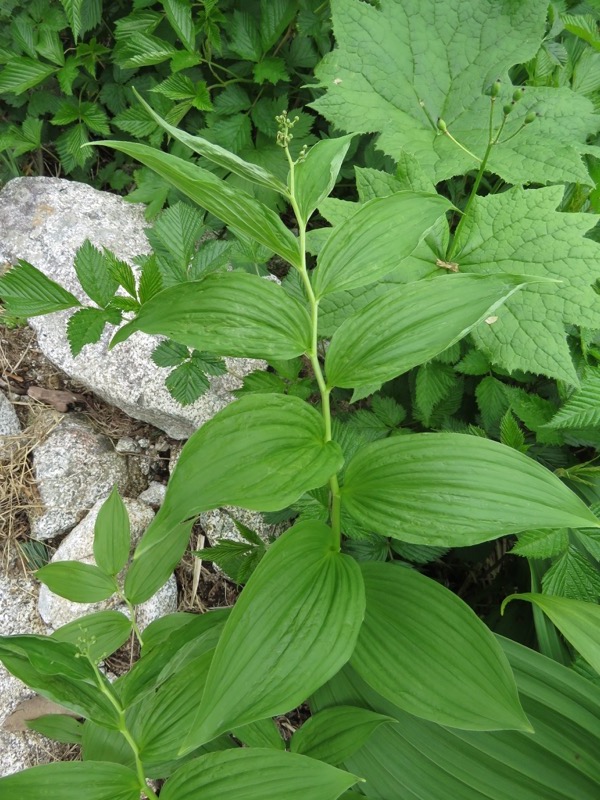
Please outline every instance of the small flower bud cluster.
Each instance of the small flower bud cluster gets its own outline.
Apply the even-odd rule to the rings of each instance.
[[[287,148],[293,137],[291,131],[295,124],[299,121],[299,117],[297,116],[293,119],[289,119],[287,111],[283,111],[281,115],[276,116],[275,119],[278,125],[278,129],[276,140],[277,144],[283,148]]]

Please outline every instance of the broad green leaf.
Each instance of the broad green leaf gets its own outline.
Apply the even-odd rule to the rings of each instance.
[[[309,521],[295,525],[271,546],[243,590],[226,623],[215,652],[202,698],[187,736],[181,745],[180,754],[184,754],[229,729],[288,711],[300,703],[341,668],[353,651],[364,614],[364,598],[362,580],[358,566],[353,559],[336,551],[335,537],[331,529],[319,522]]]
[[[190,0],[162,0],[162,5],[166,14],[168,21],[186,49],[190,52],[194,52],[195,48],[195,35],[194,22],[192,16],[192,9]]]
[[[168,134],[195,152],[211,161],[220,167],[254,183],[276,191],[284,196],[288,196],[288,189],[282,181],[266,169],[259,165],[248,162],[226,149],[199,136],[192,135],[168,123],[153,110],[136,91],[136,96],[147,112]]]
[[[40,568],[35,574],[37,579],[46,585],[52,592],[73,602],[90,603],[101,601],[113,595],[118,589],[115,579],[97,566],[76,561],[57,561]]]
[[[0,278],[0,297],[7,313],[19,317],[28,317],[44,315],[57,311],[76,307],[81,305],[78,299],[59,285],[47,277],[39,270],[27,262],[21,260]]]
[[[264,394],[247,396],[231,404],[199,429],[186,443],[169,484],[164,503],[138,546],[124,586],[131,602],[143,602],[165,582],[187,545],[190,523],[184,522],[202,512],[225,505],[239,506],[255,510],[272,511],[287,507],[307,491],[323,485],[342,466],[343,458],[339,445],[325,441],[324,423],[318,411],[300,399],[290,396]]]
[[[546,426],[553,429],[586,428],[592,428],[600,426],[600,369],[589,368],[582,381],[581,388],[572,395],[560,409]]]
[[[352,134],[338,138],[322,140],[313,146],[295,168],[295,185],[294,194],[303,221],[306,222],[320,204],[330,193],[334,187],[340,170],[352,139]]]
[[[18,797],[22,800],[37,800],[42,797],[46,800],[80,800],[84,797],[88,800],[139,800],[140,794],[139,780],[135,772],[119,764],[90,761],[86,762],[70,761],[71,762],[54,763],[38,766],[0,778],[0,798],[5,799]]]
[[[368,709],[351,706],[341,705],[321,711],[311,717],[293,734],[290,744],[291,752],[299,753],[335,766],[339,765],[359,749],[379,726],[387,722],[394,722],[394,718],[376,713]]]
[[[287,359],[296,357],[310,349],[310,319],[307,311],[274,282],[243,272],[211,273],[200,281],[185,282],[171,287],[156,295],[142,307],[134,320],[120,329],[112,340],[111,347],[124,340],[139,329],[150,334],[161,334],[189,347],[205,350],[218,355],[271,359]]]
[[[334,334],[326,358],[326,373],[329,386],[351,388],[369,383],[385,382],[432,358],[459,340],[494,312],[515,292],[525,284],[526,279],[516,276],[501,275],[485,277],[454,274],[397,287],[378,298],[347,320]],[[382,330],[381,320],[388,321]]]
[[[100,569],[111,575],[115,575],[124,567],[128,560],[131,543],[130,538],[130,524],[127,510],[115,486],[99,511],[95,522],[93,550],[96,563]]]
[[[451,208],[450,202],[441,196],[409,192],[399,192],[384,198],[377,198],[363,205],[346,221],[334,228],[319,256],[317,269],[314,276],[314,287],[317,297],[370,284],[385,276],[400,264],[401,260],[411,253],[425,234],[444,213]]]
[[[278,750],[286,750],[286,744],[282,738],[276,723],[273,719],[267,718],[242,726],[231,731],[231,733],[245,745],[251,747],[260,747]]]
[[[83,289],[90,298],[100,306],[105,307],[114,295],[118,287],[118,282],[111,273],[108,262],[102,252],[93,246],[90,241],[86,240],[77,251],[74,264],[77,277]]]
[[[366,595],[366,615],[351,662],[354,669],[372,688],[405,711],[443,725],[470,730],[531,730],[519,702],[516,685],[506,657],[489,629],[461,599],[437,582],[414,571],[388,563],[365,562],[361,566]]]
[[[572,324],[594,330],[600,328],[600,297],[593,288],[598,274],[599,244],[585,236],[597,219],[589,214],[555,212],[564,192],[562,185],[544,189],[526,190],[517,187],[503,193],[475,199],[468,222],[459,234],[453,259],[459,263],[461,272],[486,274],[504,272],[556,279],[561,283],[536,283],[526,287],[508,300],[497,320],[477,328],[473,333],[475,341],[492,362],[510,371],[521,370],[549,376],[576,386],[579,382],[567,340],[567,330]]]
[[[130,635],[132,628],[130,620],[123,614],[117,611],[107,610],[83,616],[62,626],[52,633],[52,638],[58,641],[71,643],[87,654],[90,660],[97,663],[113,653],[126,642]]]
[[[516,599],[526,600],[534,604],[543,611],[571,644],[600,675],[600,606],[596,603],[545,594],[524,593],[511,595],[503,602],[503,609],[509,601]]]
[[[375,693],[348,666],[319,692],[312,705],[318,709],[339,704],[354,703],[397,718],[398,722],[380,727],[361,750],[345,762],[346,767],[367,780],[361,787],[367,797],[379,800],[406,798],[413,800],[437,800],[444,798],[471,800],[590,800],[600,793],[600,765],[596,754],[600,745],[600,692],[597,686],[565,667],[516,643],[498,637],[514,672],[524,709],[535,730],[535,734],[514,731],[482,732],[446,728],[407,714]]]
[[[0,93],[12,93],[18,95],[36,86],[58,70],[55,66],[23,56],[12,55],[10,60],[2,69],[0,73]]]
[[[105,727],[118,728],[119,724],[116,709],[107,696],[111,692],[110,685],[104,676],[98,676],[88,659],[81,657],[82,650],[70,643],[57,641],[53,638],[33,635],[0,637],[0,660],[9,672],[43,696]],[[101,677],[104,691],[100,691],[98,683]]]
[[[78,744],[81,742],[83,727],[82,723],[72,716],[65,714],[52,713],[35,718],[31,720],[26,720],[26,724],[28,729],[36,731],[49,738],[62,743],[73,744]]]
[[[551,472],[530,458],[496,442],[465,434],[445,433],[424,433],[394,437],[372,443],[361,449],[348,464],[342,489],[343,506],[356,520],[372,531],[410,542],[451,547],[469,545],[536,527],[553,528],[599,528],[600,522],[577,496]]]
[[[188,161],[147,146],[130,142],[108,141],[95,141],[94,145],[106,146],[126,154],[152,169],[184,194],[227,224],[233,231],[249,237],[275,252],[295,267],[300,269],[300,253],[297,239],[285,226],[276,213],[239,188],[235,188],[212,173]]]
[[[354,0],[332,0],[333,27],[337,45],[317,68],[317,77],[327,93],[311,105],[342,130],[356,133],[381,132],[376,145],[397,161],[405,151],[416,157],[435,183],[477,168],[489,142],[490,97],[483,92],[496,80],[501,79],[501,90],[493,110],[493,129],[495,134],[503,120],[502,106],[511,101],[513,87],[507,75],[513,66],[534,59],[544,37],[547,8],[546,0],[525,0],[513,3],[484,0],[447,0],[441,14],[438,0],[381,0],[377,7]],[[591,183],[581,157],[587,150],[586,139],[599,128],[592,102],[567,88],[529,87],[510,115],[498,144],[492,150],[486,169],[511,184],[580,182]],[[437,131],[437,119],[443,119],[450,133],[468,152]],[[513,137],[530,111],[540,112],[536,119]]]
[[[357,782],[356,776],[301,755],[259,748],[230,750],[203,755],[180,768],[167,782],[161,792],[161,800],[195,800],[200,797],[204,800],[221,800],[225,797],[238,797],[247,800],[263,800],[274,797],[290,800],[335,800],[350,786]]]

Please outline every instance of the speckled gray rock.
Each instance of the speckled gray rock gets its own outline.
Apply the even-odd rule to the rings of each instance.
[[[38,609],[40,616],[49,627],[55,629],[86,614],[109,608],[124,610],[115,598],[93,604],[73,603],[52,593],[46,586],[40,586]],[[50,562],[73,560],[94,565],[93,549],[94,527],[99,510],[105,498],[96,501],[89,513],[61,543]],[[155,596],[139,607],[140,627],[144,627],[157,617],[176,610],[177,587],[173,578]],[[136,544],[154,517],[154,512],[145,504],[137,500],[124,498],[130,521],[132,543]]]
[[[87,237],[96,247],[109,247],[118,257],[130,261],[137,255],[149,252],[142,206],[131,204],[112,194],[98,191],[84,184],[53,178],[18,178],[9,182],[0,193],[0,262],[15,263],[18,258],[26,259],[81,299],[88,302],[77,281],[73,265],[75,251]],[[178,439],[185,439],[232,400],[231,390],[240,386],[244,376],[256,368],[260,362],[244,359],[228,360],[229,374],[211,379],[211,389],[195,403],[185,408],[175,403],[163,385],[167,370],[156,366],[150,357],[158,339],[138,332],[109,353],[107,346],[113,331],[108,329],[99,343],[86,346],[79,356],[72,358],[66,337],[66,322],[71,311],[31,319],[30,324],[37,334],[40,348],[47,358],[77,382],[86,386],[109,403],[120,408],[133,417],[150,423]]]
[[[0,777],[4,776],[52,759],[53,754],[60,752],[62,746],[50,742],[40,735],[32,732],[18,733],[6,732],[2,727],[6,719],[22,701],[34,696],[33,692],[12,676],[0,664]],[[0,635],[11,635],[27,633],[44,634],[46,631],[37,613],[36,604],[37,591],[33,581],[25,575],[20,574],[12,577],[0,576]]]
[[[235,507],[226,507],[222,509],[216,509],[200,514],[198,520],[205,534],[211,543],[222,538],[235,541],[244,541],[234,524],[233,519],[238,521],[255,532],[266,542],[281,531],[281,526],[266,525],[260,513]]]
[[[4,437],[12,437],[17,435],[21,432],[20,424],[12,404],[6,396],[0,391],[0,461],[9,457],[12,446],[10,439]]]
[[[110,441],[107,437],[97,433],[85,417],[78,414],[69,414],[64,417],[43,442],[34,448],[33,457],[35,477],[43,508],[30,514],[31,534],[34,538],[43,539],[51,538],[69,531],[93,505],[98,499],[107,495],[115,483],[122,493],[127,490],[127,459],[115,452]]]
[[[139,495],[139,500],[148,505],[154,507],[158,507],[162,505],[167,489],[166,485],[153,480],[149,485],[148,488]]]

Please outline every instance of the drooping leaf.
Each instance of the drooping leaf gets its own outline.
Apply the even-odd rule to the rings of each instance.
[[[138,546],[125,585],[129,599],[137,603],[147,599],[165,581],[182,554],[189,535],[187,520],[204,511],[224,505],[231,505],[266,511],[278,510],[288,506],[308,490],[322,485],[341,467],[343,457],[339,446],[332,442],[325,443],[324,423],[320,414],[305,402],[295,397],[269,394],[247,396],[231,404],[198,430],[186,443],[170,482],[164,503]]]
[[[57,311],[76,307],[81,305],[78,299],[26,261],[20,260],[17,264],[0,277],[0,296],[7,312],[12,315],[19,317],[28,317],[44,315]]]
[[[492,313],[515,292],[524,285],[524,279],[517,276],[491,276],[482,280],[480,276],[448,275],[438,279],[421,281],[392,289],[349,318],[334,334],[325,360],[328,385],[349,388],[371,383],[387,381],[430,359],[460,339]],[[378,323],[382,318],[388,321],[383,331]]]
[[[314,289],[318,298],[329,293],[352,289],[373,283],[388,274],[400,264],[401,260],[412,252],[429,229],[451,206],[447,200],[441,196],[409,192],[400,192],[385,198],[378,198],[363,205],[346,221],[334,228],[319,256],[317,269],[314,278]]]
[[[166,783],[161,793],[163,800],[194,800],[200,796],[205,800],[220,800],[224,797],[242,797],[246,800],[262,800],[266,797],[284,797],[288,800],[335,800],[350,786],[357,782],[357,778],[351,774],[305,756],[260,748],[252,748],[209,753],[193,760],[179,769]]]
[[[0,778],[0,798],[20,797],[24,800],[32,800],[43,797],[49,800],[81,800],[82,796],[89,800],[139,800],[140,792],[139,780],[135,772],[121,765],[108,762],[88,761],[84,762],[70,761],[71,762],[53,763],[34,767]]]
[[[490,98],[484,92],[495,81],[501,79],[501,92],[494,107],[493,128],[495,134],[503,120],[502,106],[511,100],[513,89],[507,74],[513,66],[534,58],[543,40],[547,8],[546,0],[527,0],[517,3],[499,3],[492,0],[449,0],[440,14],[437,0],[383,0],[375,7],[356,0],[336,0],[332,1],[333,27],[338,46],[324,58],[316,73],[326,93],[312,105],[340,129],[354,133],[379,132],[378,147],[397,160],[405,150],[416,157],[435,183],[477,168],[489,141]],[[510,184],[561,182],[591,183],[580,156],[586,152],[586,138],[599,128],[591,101],[567,88],[529,87],[510,115],[498,144],[492,150],[487,169]],[[452,135],[470,154],[436,129],[438,119],[442,117]],[[540,112],[534,122],[512,137],[530,111]]]
[[[275,252],[296,267],[300,266],[299,246],[296,238],[285,226],[276,213],[239,188],[235,188],[212,173],[185,160],[141,144],[113,141],[98,141],[93,144],[113,148],[134,158],[153,170],[192,200],[225,222],[233,231],[249,237]]]
[[[182,344],[219,355],[271,359],[286,359],[298,356],[310,349],[310,319],[306,310],[275,283],[244,272],[211,273],[200,281],[192,281],[173,286],[156,295],[142,307],[134,320],[121,328],[113,338],[111,346],[123,341],[136,330],[164,335]]]
[[[365,618],[351,662],[354,669],[376,691],[409,713],[447,726],[470,730],[530,729],[529,724],[520,706],[515,683],[507,660],[491,632],[462,600],[438,583],[416,572],[388,563],[365,562],[361,566],[367,601]]]
[[[299,753],[335,766],[342,763],[362,746],[379,726],[387,722],[393,722],[394,718],[379,714],[368,709],[342,705],[324,710],[312,716],[293,734],[290,744],[290,751]]]
[[[493,322],[479,326],[473,334],[476,343],[492,362],[510,371],[519,369],[549,376],[577,386],[579,382],[567,342],[565,326],[576,325],[594,330],[600,328],[600,297],[594,290],[600,245],[583,235],[596,223],[591,214],[559,213],[554,210],[563,196],[562,185],[543,189],[527,190],[516,187],[504,193],[475,199],[470,219],[458,236],[455,260],[459,263],[461,272],[496,273],[500,270],[515,274],[523,273],[559,280],[559,283],[533,283],[508,300]]]
[[[270,547],[238,599],[221,635],[210,669],[201,703],[180,752],[184,754],[229,729],[290,710],[339,670],[352,654],[364,614],[364,600],[361,575],[355,560],[336,551],[334,532],[321,522],[298,523]],[[235,657],[244,651],[244,658]]]
[[[462,546],[537,527],[556,528],[598,528],[600,522],[577,496],[551,472],[528,457],[496,442],[471,435],[448,433],[426,433],[394,437],[372,443],[360,450],[348,464],[342,494],[344,508],[358,521],[372,531],[411,542],[444,546]]]
[[[90,659],[95,662],[99,662],[119,649],[129,637],[132,629],[131,622],[125,615],[117,611],[105,610],[81,617],[60,627],[52,633],[52,638],[62,642],[68,642],[85,651]]]
[[[125,565],[128,559],[131,544],[130,539],[130,526],[128,513],[116,486],[99,510],[95,524],[93,550],[96,563],[101,569],[111,575],[116,575]]]
[[[339,704],[354,703],[397,718],[398,722],[380,727],[361,750],[345,762],[346,767],[367,780],[360,788],[373,800],[406,797],[416,800],[437,800],[441,797],[473,800],[592,800],[600,790],[600,770],[597,755],[600,738],[600,693],[597,687],[568,668],[512,641],[498,637],[514,672],[524,709],[535,730],[534,734],[516,731],[472,732],[443,727],[407,714],[371,690],[351,668],[347,667],[319,692],[311,705],[318,710]]]
[[[41,568],[35,573],[38,580],[45,584],[52,592],[73,602],[89,603],[96,602],[106,599],[116,592],[118,588],[114,578],[96,566],[76,561],[56,561]]]

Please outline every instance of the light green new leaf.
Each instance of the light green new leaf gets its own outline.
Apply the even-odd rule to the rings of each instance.
[[[192,135],[170,124],[157,114],[152,107],[135,91],[136,96],[147,112],[168,134],[188,147],[194,152],[206,158],[218,166],[239,176],[251,182],[276,191],[284,196],[288,196],[288,189],[282,181],[262,166],[248,162],[226,149],[199,136]]]
[[[294,266],[300,268],[300,253],[297,239],[285,226],[276,213],[241,189],[232,186],[212,173],[188,161],[147,146],[130,142],[110,141],[95,141],[94,145],[105,146],[125,153],[153,170],[192,200],[226,223],[233,231],[249,237],[275,252]]]
[[[234,797],[246,800],[264,800],[268,798],[284,798],[288,800],[336,800],[348,787],[357,783],[357,778],[351,774],[301,755],[259,748],[250,748],[208,753],[184,765],[168,780],[161,792],[161,800],[195,800],[200,797],[204,800],[221,800],[225,797]]]
[[[354,669],[377,692],[404,710],[442,725],[470,730],[531,730],[519,702],[516,685],[508,662],[492,633],[463,601],[443,586],[417,572],[388,563],[364,562],[361,566],[366,595],[366,615],[351,662]]]
[[[132,630],[131,621],[123,614],[117,611],[105,610],[80,617],[62,626],[52,633],[52,638],[58,641],[70,643],[85,651],[89,659],[97,663],[113,653],[123,645],[128,638]]]
[[[352,654],[364,614],[364,591],[358,564],[351,558],[337,551],[333,531],[321,522],[307,521],[291,528],[271,546],[244,588],[229,617],[218,643],[201,701],[187,736],[181,745],[180,754],[185,754],[221,733],[244,724],[286,712],[295,707],[339,670]]]
[[[115,485],[107,499],[99,510],[95,524],[93,550],[96,563],[101,569],[111,575],[116,575],[125,565],[128,559],[131,544],[130,537],[130,524],[127,510]]]
[[[7,800],[18,797],[22,800],[83,800],[139,800],[140,794],[139,780],[135,772],[119,764],[93,761],[69,761],[38,766],[0,778],[0,799]]]
[[[68,642],[60,642],[50,637],[30,635],[0,637],[0,660],[9,672],[43,696],[105,727],[117,729],[119,725],[117,712],[107,696],[111,691],[109,681],[101,675],[104,692],[98,685],[99,678],[88,659],[82,657],[80,648]]]
[[[82,305],[75,296],[47,277],[39,270],[27,262],[20,260],[17,264],[0,277],[0,297],[8,313],[18,317],[28,317],[44,315]]]
[[[368,709],[342,705],[326,709],[312,716],[293,734],[290,744],[290,750],[336,766],[342,763],[362,746],[379,726],[387,722],[394,722],[394,718],[376,713]]]
[[[73,602],[88,603],[97,602],[108,598],[119,589],[113,577],[102,570],[97,566],[76,561],[57,561],[40,568],[35,574],[37,579],[46,585],[52,592]]]
[[[367,780],[361,786],[368,797],[377,800],[408,797],[412,800],[517,800],[590,800],[600,795],[600,765],[597,755],[600,744],[600,691],[598,686],[564,666],[516,643],[499,637],[499,641],[511,664],[524,709],[536,733],[512,731],[484,732],[446,728],[405,713],[370,689],[351,668],[347,667],[318,693],[312,705],[317,709],[338,704],[354,703],[396,717],[399,722],[380,727],[361,750],[346,761],[346,767]]]
[[[450,202],[441,196],[411,192],[399,192],[384,198],[377,198],[364,204],[347,220],[334,228],[319,256],[317,269],[314,275],[314,287],[317,297],[370,284],[385,276],[398,266],[402,260],[413,251],[425,234],[444,213],[451,208]]]
[[[298,163],[295,169],[295,186],[294,193],[302,219],[306,223],[310,217],[323,200],[329,195],[333,188],[352,139],[352,134],[338,138],[322,140],[313,146],[308,152],[304,159]]]
[[[305,492],[323,485],[343,464],[343,455],[337,443],[326,442],[323,420],[317,410],[298,398],[281,395],[263,394],[247,396],[231,404],[199,429],[186,443],[169,484],[164,503],[137,548],[125,584],[126,594],[133,603],[143,602],[164,583],[183,552],[189,537],[189,519],[202,512],[225,505],[231,505],[264,511],[280,510],[294,502]]]
[[[113,339],[111,346],[123,341],[136,330],[151,334],[161,334],[189,347],[205,350],[217,355],[271,359],[291,359],[310,350],[310,319],[307,311],[276,283],[245,272],[210,273],[202,281],[191,281],[173,286],[156,295],[147,303],[143,305],[135,319],[120,329]]]
[[[348,464],[342,493],[343,507],[368,530],[410,542],[448,547],[469,545],[537,527],[552,528],[599,528],[600,522],[577,496],[551,472],[530,458],[497,442],[465,434],[445,433],[424,433],[394,437],[374,442],[361,449]]]
[[[494,312],[508,298],[526,283],[525,277],[502,275],[485,277],[454,274],[393,288],[350,317],[334,334],[326,358],[326,373],[329,386],[348,388],[390,380],[417,365],[426,362],[462,338],[471,330]],[[382,329],[381,320],[386,320],[386,325]]]
[[[416,157],[435,183],[477,168],[489,141],[490,97],[483,92],[496,80],[502,79],[500,95],[494,105],[493,128],[496,133],[503,119],[502,107],[511,101],[513,88],[507,75],[512,66],[534,59],[544,36],[548,3],[544,0],[501,2],[494,0],[446,0],[441,11],[438,0],[383,0],[375,6],[355,0],[332,0],[333,28],[338,47],[326,55],[316,73],[326,93],[312,105],[341,130],[357,133],[381,132],[376,145],[397,161],[405,151]],[[592,101],[566,88],[529,87],[510,115],[498,144],[492,149],[487,170],[512,184],[537,183],[591,182],[581,157],[587,150],[586,139],[599,128]],[[450,134],[475,158],[437,130],[437,119],[444,119]],[[530,111],[540,112],[533,122],[512,138]]]
[[[570,397],[546,426],[553,429],[564,429],[575,428],[579,429],[592,428],[600,426],[600,368],[589,368],[582,381],[581,388]]]
[[[507,603],[514,599],[527,600],[534,604],[544,612],[565,637],[595,670],[600,674],[600,606],[596,603],[545,594],[525,593],[510,595],[503,603],[503,610]]]
[[[562,185],[536,190],[512,189],[504,193],[475,199],[469,220],[460,231],[453,260],[457,261],[461,272],[486,274],[502,272],[558,279],[560,283],[538,283],[528,286],[509,299],[494,323],[480,326],[473,334],[476,343],[492,361],[510,371],[519,369],[549,376],[576,386],[579,382],[567,340],[567,327],[574,325],[596,330],[600,328],[600,297],[593,287],[598,275],[600,244],[584,236],[597,221],[592,214],[555,212],[564,192]]]

